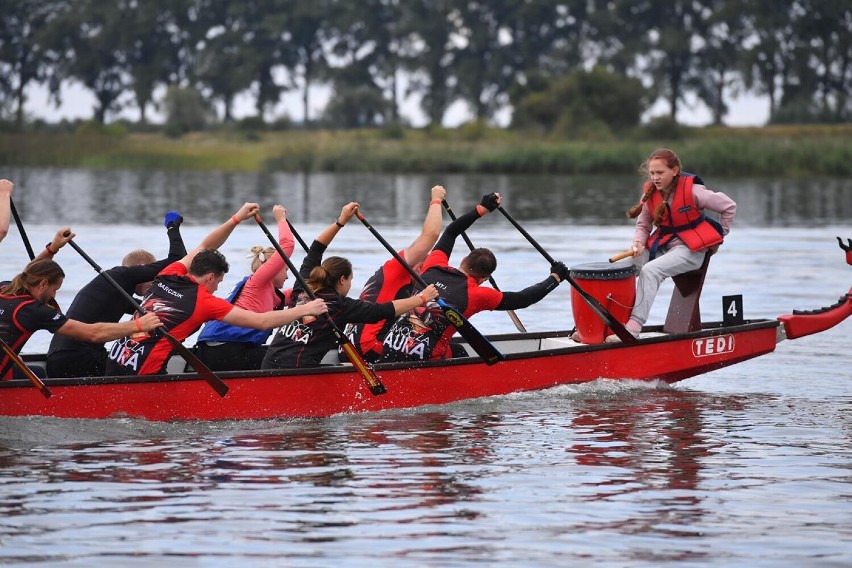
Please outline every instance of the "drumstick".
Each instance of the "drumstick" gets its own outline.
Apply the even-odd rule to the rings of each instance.
[[[625,251],[617,254],[609,258],[609,262],[612,263],[625,258],[633,256],[636,251],[635,247]]]

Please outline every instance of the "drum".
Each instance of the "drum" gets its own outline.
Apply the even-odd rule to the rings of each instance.
[[[626,259],[615,263],[602,262],[583,264],[571,268],[570,273],[577,285],[594,298],[622,324],[628,321],[635,299],[635,289],[636,275],[639,269],[633,263],[632,259]],[[580,293],[572,287],[571,298],[572,310],[576,328],[583,343],[592,344],[602,343],[607,335],[612,333],[601,318],[593,311]]]

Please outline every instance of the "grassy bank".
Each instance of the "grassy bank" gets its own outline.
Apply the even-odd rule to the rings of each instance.
[[[553,141],[527,134],[480,128],[394,131],[307,131],[257,132],[224,131],[193,133],[175,140],[155,133],[0,134],[0,165],[111,168],[200,169],[247,171],[265,170],[355,172],[482,172],[573,174],[632,174],[646,155],[657,147],[669,147],[679,153],[689,171],[711,172],[715,176],[852,176],[852,125],[753,128],[706,128],[685,130],[679,139],[596,141]]]

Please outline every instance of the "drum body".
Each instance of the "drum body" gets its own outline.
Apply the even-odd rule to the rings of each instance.
[[[570,269],[570,274],[580,288],[596,299],[618,322],[627,323],[635,300],[635,286],[638,269],[629,258],[615,263],[601,262],[578,265]],[[592,344],[602,343],[607,335],[612,333],[601,318],[593,311],[580,293],[572,287],[571,298],[573,316],[576,328],[583,343]]]

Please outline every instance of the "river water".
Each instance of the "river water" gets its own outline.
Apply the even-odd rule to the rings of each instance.
[[[849,566],[852,562],[852,351],[849,321],[825,333],[779,344],[775,353],[672,385],[627,385],[610,381],[411,410],[318,419],[196,423],[151,423],[135,420],[0,419],[0,564],[19,566],[435,566]],[[635,196],[629,180],[480,176],[310,176],[59,170],[17,170],[2,173],[17,182],[14,198],[33,246],[42,247],[59,226],[72,225],[78,245],[104,267],[115,265],[127,250],[144,246],[159,256],[167,246],[161,222],[164,210],[176,208],[185,214],[184,237],[190,247],[247,199],[287,205],[297,229],[309,240],[330,221],[345,201],[356,198],[384,238],[403,247],[417,232],[432,183],[443,182],[456,212],[463,211],[490,189],[506,194],[505,206],[551,255],[571,266],[600,261],[628,246],[633,226],[620,215]],[[722,180],[713,187],[730,193],[740,204],[734,231],[711,263],[700,306],[705,320],[720,320],[722,295],[743,293],[746,318],[763,318],[832,304],[849,289],[851,272],[834,237],[852,238],[852,187],[845,181]],[[502,290],[519,289],[546,276],[548,265],[505,220],[495,214],[477,222],[469,234],[475,243],[493,248],[500,262],[495,277]],[[347,226],[328,251],[354,260],[356,290],[386,255],[371,235],[358,225]],[[569,287],[565,284],[540,303],[517,314],[530,331],[572,327]],[[266,242],[257,227],[240,225],[223,249],[233,265],[222,292],[247,270],[247,248]],[[64,307],[95,272],[68,247],[56,257],[68,275],[58,298]],[[0,245],[2,274],[14,275],[27,260],[15,227]],[[515,331],[505,313],[477,314],[473,323],[486,334]],[[648,323],[662,323],[671,286],[663,285]],[[38,332],[24,352],[44,351],[50,338]]]

